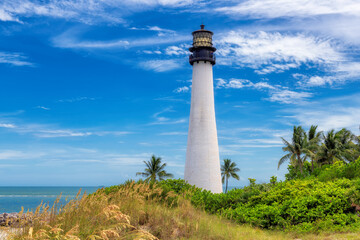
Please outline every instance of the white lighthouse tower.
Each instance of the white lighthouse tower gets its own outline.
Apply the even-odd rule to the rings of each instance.
[[[212,32],[204,29],[204,25],[201,25],[201,29],[193,32],[193,46],[189,49],[192,53],[189,58],[189,62],[193,66],[191,104],[188,137],[186,159],[184,178],[188,183],[204,189],[209,190],[214,193],[222,193],[222,188],[217,133],[215,116],[212,66],[215,64],[215,57],[213,53],[217,50],[212,46]]]

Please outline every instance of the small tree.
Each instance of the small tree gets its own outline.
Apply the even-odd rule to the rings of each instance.
[[[295,167],[295,168],[300,170],[301,174],[303,173],[303,165],[305,161],[307,156],[304,154],[307,143],[306,133],[301,126],[294,126],[293,131],[292,141],[290,142],[289,142],[283,138],[282,139],[285,146],[285,147],[282,148],[284,152],[288,152],[288,154],[287,154],[280,159],[278,165],[278,170],[280,167],[285,161],[290,160],[290,164]]]
[[[159,157],[155,157],[155,155],[152,155],[151,159],[148,161],[142,161],[145,163],[146,167],[144,171],[145,172],[137,172],[136,175],[140,175],[144,177],[148,177],[144,180],[154,182],[158,179],[157,178],[161,181],[162,180],[165,178],[169,178],[173,177],[173,175],[169,173],[168,173],[163,169],[166,167],[166,163],[161,164],[161,158]]]
[[[225,194],[227,191],[228,184],[228,180],[231,176],[232,177],[236,179],[239,180],[240,178],[237,174],[236,172],[240,171],[240,169],[236,167],[236,163],[231,161],[230,159],[224,159],[224,164],[220,166],[222,167],[221,168],[222,182],[223,184],[226,180],[226,185]]]

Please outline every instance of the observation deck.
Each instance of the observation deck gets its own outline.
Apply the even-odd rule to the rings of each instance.
[[[205,61],[209,61],[213,66],[216,62],[216,58],[214,54],[217,48],[213,47],[212,40],[213,32],[204,29],[205,26],[202,23],[201,28],[202,29],[197,30],[192,33],[193,37],[193,46],[188,50],[193,53],[189,56],[189,62],[192,66],[194,62]]]

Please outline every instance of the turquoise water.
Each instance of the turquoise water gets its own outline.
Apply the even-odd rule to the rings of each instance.
[[[53,203],[60,194],[62,194],[62,197],[60,203],[64,204],[68,201],[74,198],[80,189],[84,192],[85,190],[87,194],[95,192],[99,187],[0,187],[0,214],[6,212],[8,213],[13,212],[19,212],[23,206],[25,211],[30,210],[35,210],[36,208],[41,202],[49,204],[51,207]],[[228,191],[235,188],[240,188],[233,186],[228,186]]]
[[[74,198],[81,188],[82,192],[91,193],[95,192],[99,187],[0,187],[0,214],[6,212],[8,213],[13,212],[20,212],[22,205],[25,211],[30,210],[35,210],[38,205],[43,201],[43,203],[47,203],[51,206],[58,196],[62,193],[62,197],[60,203],[65,205],[67,197],[67,201],[68,201]]]

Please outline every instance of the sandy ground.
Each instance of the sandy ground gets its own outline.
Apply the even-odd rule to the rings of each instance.
[[[0,240],[6,240],[7,239],[7,235],[8,235],[5,230],[0,228]]]
[[[0,240],[4,240],[8,239],[9,232],[12,233],[10,232],[15,232],[21,230],[18,228],[12,228],[12,229],[10,228],[0,227]]]

